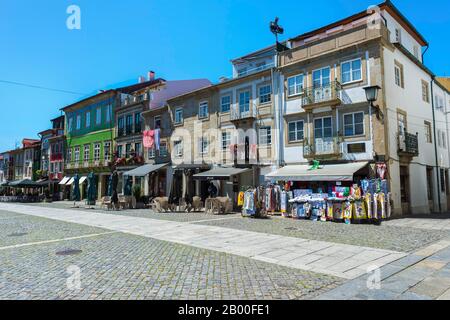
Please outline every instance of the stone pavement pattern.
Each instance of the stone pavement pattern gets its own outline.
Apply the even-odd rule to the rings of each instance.
[[[0,244],[0,299],[193,299],[197,300],[222,299],[310,299],[335,287],[343,281],[335,277],[289,268],[281,268],[276,265],[234,255],[208,250],[117,232],[109,233],[104,229],[30,216],[0,211],[0,233],[2,237]],[[66,284],[70,275],[67,269],[74,265],[81,270],[81,290],[70,289]],[[82,251],[77,255],[60,256],[55,253],[69,249]],[[61,238],[63,232],[67,232],[71,238]],[[2,242],[10,238],[7,243]]]
[[[406,253],[373,248],[297,238],[203,225],[125,216],[108,215],[91,211],[59,209],[11,204],[0,204],[0,209],[40,217],[81,224],[171,242],[224,253],[232,254],[285,267],[315,272],[339,277],[347,279],[354,279],[366,273],[368,267],[375,265],[380,267],[404,257]]]

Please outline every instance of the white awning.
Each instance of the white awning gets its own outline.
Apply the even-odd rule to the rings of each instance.
[[[59,185],[67,185],[65,184],[69,181],[70,177],[64,177],[59,183]]]
[[[243,174],[243,173],[251,171],[251,169],[246,169],[248,168],[243,169],[228,167],[219,167],[208,171],[193,175],[194,179],[211,180],[227,180],[231,178],[233,176]]]
[[[279,169],[267,175],[266,176],[266,180],[284,181],[303,181],[307,182],[320,181],[328,182],[339,181],[353,181],[354,174],[368,165],[368,162],[359,162],[357,163],[337,164],[320,166],[320,169],[315,170],[311,170],[312,166],[308,165],[289,165]]]
[[[84,182],[87,178],[88,177],[84,176],[80,178],[79,182],[80,186],[83,182],[84,184]]]
[[[163,164],[147,164],[139,167],[130,171],[126,172],[123,173],[124,176],[139,177],[143,177],[149,174],[150,173],[158,170],[169,165],[170,164],[167,163]]]
[[[72,185],[74,181],[74,180],[73,176],[72,178],[70,178],[68,182],[65,184],[68,186]]]

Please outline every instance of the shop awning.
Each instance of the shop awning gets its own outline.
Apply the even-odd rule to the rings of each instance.
[[[85,180],[86,182],[87,178],[88,177],[84,176],[80,178],[79,183],[81,186],[82,182],[83,184]]]
[[[310,165],[289,165],[279,169],[276,171],[266,175],[266,180],[289,181],[303,181],[307,182],[320,181],[324,182],[343,181],[353,181],[354,174],[368,165],[368,162],[359,162],[357,163],[337,164],[320,166],[320,169],[312,170]]]
[[[193,177],[194,179],[205,180],[227,180],[234,176],[239,175],[252,170],[247,168],[243,169],[228,167],[218,167],[220,168],[215,168],[211,170],[197,174],[196,173]]]
[[[20,188],[37,188],[41,186],[37,183],[29,179],[22,179],[24,180],[20,180],[9,183],[10,188],[11,187]]]
[[[64,177],[59,183],[59,185],[66,185],[66,184],[70,179],[70,177]]]
[[[72,185],[74,181],[74,177],[73,177],[71,178],[70,178],[66,184],[68,186]]]
[[[124,176],[139,177],[143,177],[149,174],[150,173],[158,170],[169,165],[168,163],[163,163],[165,164],[147,164],[139,167],[130,171],[126,172],[123,173]]]

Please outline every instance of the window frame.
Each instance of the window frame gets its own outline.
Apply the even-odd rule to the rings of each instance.
[[[183,140],[179,139],[181,140],[178,140],[174,141],[174,152],[175,156],[179,158],[183,157],[184,150],[183,149]]]
[[[209,102],[205,100],[206,101],[203,101],[199,102],[198,111],[198,118],[201,119],[205,119],[209,118]],[[206,109],[206,113],[205,111]]]
[[[287,95],[288,97],[292,97],[300,95],[304,93],[304,89],[305,78],[303,73],[301,73],[287,78]],[[295,80],[293,87],[294,87],[294,93],[291,94],[290,91],[290,87],[292,87],[289,83],[289,82],[292,78],[293,79]],[[301,83],[302,84],[298,84],[297,81],[296,81],[300,76],[302,80]],[[300,85],[301,89],[301,90],[299,93],[297,90],[299,85]]]
[[[313,124],[314,140],[316,139],[320,139],[333,138],[333,129],[334,131],[333,122],[333,117],[331,116],[324,116],[322,117],[314,118],[313,120]],[[317,120],[321,120],[322,124],[321,130],[322,135],[321,137],[317,137],[316,135],[316,131],[318,130],[316,127],[316,121],[319,121]],[[329,127],[325,127],[324,124],[324,120],[326,119],[330,119],[331,121],[331,126]],[[331,136],[329,137],[325,137],[325,130],[326,128],[329,129],[327,128],[331,129]]]
[[[261,126],[258,131],[258,139],[259,145],[266,146],[270,146],[272,143],[272,127],[269,125],[265,126]],[[261,137],[265,137],[265,141],[262,141]],[[265,130],[265,134],[264,135],[260,134]]]
[[[365,136],[366,132],[365,127],[365,112],[363,111],[357,111],[355,112],[351,112],[343,114],[343,123],[344,137],[354,137]],[[351,114],[352,118],[352,126],[353,134],[351,135],[347,135],[346,132],[346,127],[349,125],[346,125],[345,120],[346,116],[350,116]],[[355,116],[358,114],[362,114],[362,123],[358,123],[358,124],[362,124],[363,132],[358,134],[356,132],[356,127],[357,123],[355,121]]]
[[[94,142],[93,155],[93,160],[96,161],[100,161],[101,155],[101,144],[100,142],[96,142],[95,144]]]
[[[316,89],[318,88],[322,88],[331,84],[331,68],[330,66],[327,66],[313,70],[311,74],[312,82],[312,87]],[[314,74],[319,71],[320,71],[320,85],[318,86],[317,87],[315,83]],[[325,85],[323,80],[327,78],[325,77],[323,77],[323,71],[325,70],[328,69],[329,73],[328,79],[328,83],[326,84]]]
[[[161,115],[156,115],[155,117],[154,115],[153,124],[153,128],[156,129],[161,129],[162,125],[162,119]],[[160,124],[158,128],[157,124],[157,119],[159,119],[159,122]]]
[[[272,85],[270,84],[263,84],[258,87],[258,100],[260,105],[264,105],[272,103]],[[261,90],[268,87],[269,87],[269,92],[267,93],[261,94]],[[262,97],[266,97],[266,101],[262,101]]]
[[[110,161],[111,159],[111,148],[112,144],[111,141],[104,141],[103,146],[103,157],[105,161]]]
[[[202,155],[208,155],[209,153],[209,139],[206,137],[203,137],[199,138],[199,154]]]
[[[179,107],[175,109],[174,114],[174,124],[177,125],[182,125],[184,121],[184,109],[181,107]],[[177,115],[181,115],[179,121],[177,121]]]
[[[424,121],[425,133],[425,139],[426,143],[433,143],[432,129],[431,122],[427,121]]]
[[[232,101],[232,97],[231,94],[226,94],[222,95],[220,99],[221,99],[221,103],[220,110],[221,113],[227,113],[231,112]],[[224,98],[228,98],[229,99],[228,106],[228,110],[224,110],[223,108],[224,104],[223,100]]]
[[[97,107],[96,110],[95,124],[98,126],[99,125],[101,125],[102,119],[102,109],[101,107]]]
[[[361,58],[358,58],[354,59],[341,62],[340,66],[341,72],[341,84],[350,84],[358,82],[363,81],[363,65],[362,60]],[[353,62],[357,62],[355,61],[359,61],[360,65],[360,69],[359,70],[360,74],[360,78],[358,79],[354,79],[353,77],[353,73],[358,69],[353,70]],[[350,66],[349,72],[350,74],[350,80],[346,82],[345,83],[343,78],[344,76],[343,67],[345,64],[349,64]]]
[[[227,131],[222,131],[221,139],[221,143],[222,151],[224,151],[228,150],[228,149],[231,144],[231,132]]]
[[[422,97],[423,102],[430,103],[430,85],[428,81],[421,79]]]
[[[90,127],[91,123],[91,113],[89,110],[87,113],[86,111],[85,118],[85,127],[88,128]]]
[[[288,134],[288,143],[297,143],[303,141],[305,138],[305,121],[303,120],[294,120],[288,122],[287,132]],[[295,124],[295,128],[294,132],[295,136],[295,140],[291,140],[290,137],[291,137],[291,133],[290,126],[293,122]],[[303,132],[303,137],[300,139],[299,140],[298,133],[299,132]],[[299,130],[298,128],[298,124],[301,123],[302,123],[302,130]]]

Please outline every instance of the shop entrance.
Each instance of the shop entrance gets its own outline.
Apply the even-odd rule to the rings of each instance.
[[[403,215],[407,215],[411,214],[410,199],[410,184],[409,171],[409,167],[405,165],[406,166],[400,166],[400,185],[401,197],[402,213]]]

